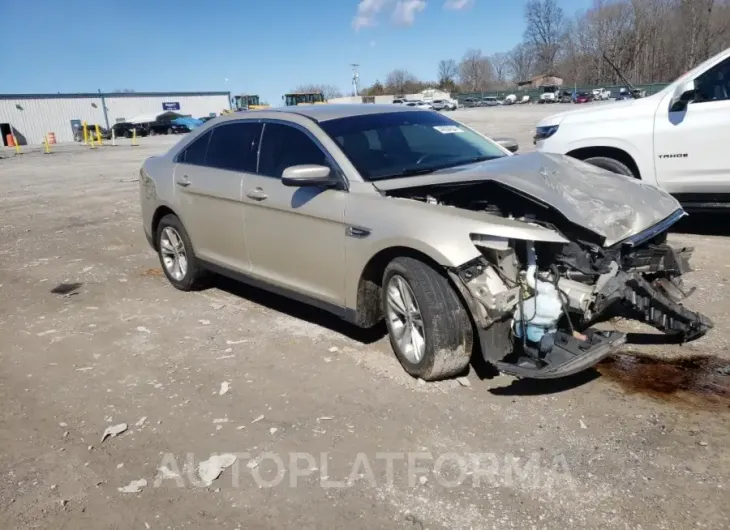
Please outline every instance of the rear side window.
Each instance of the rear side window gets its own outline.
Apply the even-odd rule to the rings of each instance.
[[[190,144],[185,150],[180,158],[180,162],[195,165],[204,165],[205,161],[206,152],[211,135],[211,131],[208,131]]]
[[[294,127],[277,123],[267,123],[265,127],[260,151],[259,174],[272,177],[281,178],[284,169],[291,166],[305,164],[330,165],[325,154],[311,138],[304,132]]]
[[[256,151],[261,130],[261,124],[254,122],[236,122],[228,124],[223,124],[213,129],[211,138],[205,158],[205,166],[232,171],[251,172],[256,172]]]

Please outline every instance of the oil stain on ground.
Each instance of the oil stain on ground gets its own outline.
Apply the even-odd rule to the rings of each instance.
[[[632,353],[620,353],[607,358],[596,367],[603,377],[616,382],[627,392],[645,394],[664,401],[704,408],[718,408],[730,412],[730,361],[711,356],[698,355],[666,359],[654,356]]]
[[[147,277],[163,277],[163,271],[159,268],[147,268],[147,269],[142,270],[141,275]]]

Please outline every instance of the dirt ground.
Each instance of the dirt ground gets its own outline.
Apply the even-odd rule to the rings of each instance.
[[[106,529],[263,528],[547,529],[558,528],[728,528],[730,462],[730,354],[728,350],[730,252],[723,219],[689,219],[670,237],[674,243],[695,246],[694,271],[686,279],[698,289],[686,304],[709,315],[717,325],[704,339],[682,346],[664,343],[645,329],[630,326],[630,342],[610,363],[567,380],[542,384],[472,369],[466,379],[424,384],[407,376],[393,356],[382,328],[362,333],[317,310],[254,289],[219,280],[211,290],[188,294],[175,291],[164,278],[140,226],[137,175],[143,159],[167,148],[176,138],[157,137],[93,150],[79,146],[56,146],[54,154],[2,152],[0,163],[0,436],[0,528],[102,528]],[[535,121],[561,106],[459,110],[451,115],[487,133],[517,137],[523,151],[530,150]],[[200,463],[219,453],[234,454],[238,459],[207,485],[195,473]],[[104,430],[126,422],[126,431],[101,441]]]

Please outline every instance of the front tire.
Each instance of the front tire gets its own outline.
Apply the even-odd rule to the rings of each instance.
[[[195,256],[192,244],[186,231],[179,218],[171,213],[162,218],[157,228],[156,237],[156,246],[162,269],[169,282],[176,288],[182,291],[192,291],[202,287],[205,276],[205,271]]]
[[[426,380],[437,380],[457,375],[468,366],[474,342],[473,328],[467,311],[446,277],[425,263],[409,257],[399,257],[390,262],[384,272],[382,293],[383,309],[391,345],[402,366],[410,375]]]
[[[591,157],[583,160],[585,162],[601,168],[621,175],[638,178],[628,166],[622,162],[613,158],[607,157]]]

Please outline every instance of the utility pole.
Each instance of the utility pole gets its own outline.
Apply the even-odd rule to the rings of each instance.
[[[351,65],[353,73],[352,80],[353,96],[359,96],[359,74],[358,72],[359,64],[353,63]]]

